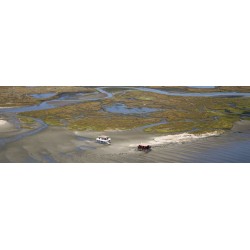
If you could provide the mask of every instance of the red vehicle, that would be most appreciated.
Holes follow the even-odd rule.
[[[137,147],[139,151],[146,151],[146,152],[151,150],[151,146],[150,145],[146,145],[140,144],[141,145],[137,145],[139,146]]]

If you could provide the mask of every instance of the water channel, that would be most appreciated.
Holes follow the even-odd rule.
[[[50,100],[44,101],[37,105],[33,105],[29,106],[20,107],[0,108],[0,116],[7,117],[11,117],[13,121],[15,117],[21,112],[34,111],[50,109],[83,102],[100,100],[113,97],[114,93],[108,91],[109,87],[96,87],[96,92],[92,94],[86,93],[66,93],[59,95],[55,95],[55,93],[51,93],[37,94],[32,96],[39,99],[46,98],[50,98]],[[155,89],[144,87],[125,87],[128,90],[121,90],[125,93],[126,91],[137,90],[167,95],[176,96],[186,96],[209,97],[250,97],[250,93],[230,92],[221,92],[199,93],[191,93],[175,91],[167,91]],[[34,135],[48,128],[48,125],[41,120],[35,119],[36,124],[37,122],[37,127],[29,131],[26,131],[23,133],[8,137],[0,137],[0,146],[3,146],[11,142],[17,141],[29,136]],[[103,107],[106,111],[115,113],[130,114],[144,114],[157,111],[157,109],[151,109],[146,107],[140,108],[129,108],[125,105],[121,103],[117,103],[111,106],[107,106]],[[158,124],[163,124],[168,121],[163,120]],[[155,124],[151,124],[144,127],[155,126]],[[14,124],[17,126],[19,124]],[[124,87],[120,87],[123,89]]]

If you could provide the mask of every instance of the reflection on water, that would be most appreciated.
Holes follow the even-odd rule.
[[[117,103],[111,106],[107,106],[103,108],[105,109],[103,110],[114,113],[131,114],[141,114],[153,112],[158,111],[159,110],[155,108],[139,107],[134,107],[132,108],[128,107],[124,104],[120,103]]]

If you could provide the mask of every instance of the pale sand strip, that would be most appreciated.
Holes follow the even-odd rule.
[[[146,143],[150,145],[160,145],[172,143],[179,143],[191,141],[199,139],[204,138],[221,135],[223,133],[220,131],[215,131],[215,132],[200,134],[201,135],[197,135],[186,133],[178,134],[162,136],[156,137],[152,140],[147,141]],[[134,147],[136,145],[130,145],[130,147]]]
[[[0,120],[0,126],[3,126],[9,124],[6,120]]]
[[[188,141],[190,141],[198,139],[205,138],[213,136],[217,136],[221,134],[221,132],[215,131],[215,132],[200,134],[201,135],[197,135],[186,133],[179,134],[173,135],[162,136],[154,138],[155,139],[150,142],[153,145],[169,143],[180,143]]]

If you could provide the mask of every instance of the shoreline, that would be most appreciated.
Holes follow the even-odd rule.
[[[131,89],[138,91],[128,91],[114,92],[103,87],[98,87],[86,94],[82,92],[62,93],[45,100],[41,100],[40,104],[18,107],[8,101],[2,104],[0,108],[0,142],[1,146],[0,157],[0,162],[105,162],[155,162],[184,161],[210,154],[210,158],[205,159],[209,162],[218,151],[222,151],[226,159],[231,159],[233,154],[236,160],[246,150],[250,150],[250,121],[244,120],[244,116],[248,116],[249,98],[207,98],[205,104],[203,98],[194,96],[167,96],[162,90],[160,95],[156,90],[140,87]],[[130,116],[129,113],[105,111],[103,107],[115,105],[117,103],[123,103],[128,109],[139,108],[153,108],[159,111],[145,115],[143,114]],[[104,133],[111,137],[112,142],[109,146],[97,143],[95,138]],[[152,152],[146,153],[137,151],[138,144],[148,144],[152,146]],[[18,98],[14,101],[19,105],[23,99]],[[242,161],[250,157],[248,153],[243,156]],[[22,93],[25,89],[18,89]],[[213,155],[206,151],[213,151]],[[8,104],[13,106],[6,107]]]
[[[222,134],[223,134],[223,132],[215,131],[215,132],[199,134],[200,135],[196,135],[188,133],[184,133],[167,135],[160,136],[156,137],[152,140],[148,141],[149,142],[145,143],[153,146],[158,145],[165,145],[167,144],[189,142],[195,140],[197,140],[210,137],[218,136]]]
[[[116,129],[110,129],[102,131],[86,130],[82,131],[78,130],[70,130],[68,131],[74,134],[74,135],[79,136],[92,135],[94,138],[101,134],[110,134],[111,136],[124,135],[124,137],[132,137],[127,141],[132,141],[139,135],[140,140],[143,140],[137,142],[137,145],[143,142],[143,144],[148,144],[153,146],[169,144],[174,143],[180,143],[192,141],[210,137],[219,136],[227,132],[228,131],[222,130],[218,130],[211,132],[207,132],[199,134],[194,134],[186,132],[173,134],[172,133],[168,134],[149,133],[143,131],[144,126],[138,127],[131,129],[126,130]],[[13,131],[13,124],[3,119],[0,119],[0,132],[15,132],[16,134],[17,130]],[[234,127],[245,122],[245,123],[249,122],[246,120],[236,121],[233,127],[230,131],[232,131]],[[60,129],[63,128],[69,130],[65,127],[60,127],[52,126],[52,127]],[[126,146],[132,147],[130,146],[135,146],[135,142]]]
[[[94,162],[99,163],[123,162],[121,163],[138,162],[144,163],[153,162],[198,162],[211,162],[217,160],[223,162],[240,161],[250,161],[249,157],[250,143],[250,121],[241,121],[236,123],[233,129],[222,134],[214,133],[207,133],[200,136],[194,136],[186,133],[175,135],[166,135],[160,136],[156,134],[148,134],[142,131],[135,130],[125,131],[113,131],[108,133],[112,140],[111,145],[105,145],[96,143],[95,139],[103,132],[91,131],[71,131],[61,127],[49,127],[39,132],[11,142],[2,147],[0,153],[0,162],[52,162],[75,163],[89,163]],[[136,151],[138,144],[147,142],[154,143],[152,150],[148,153]]]

